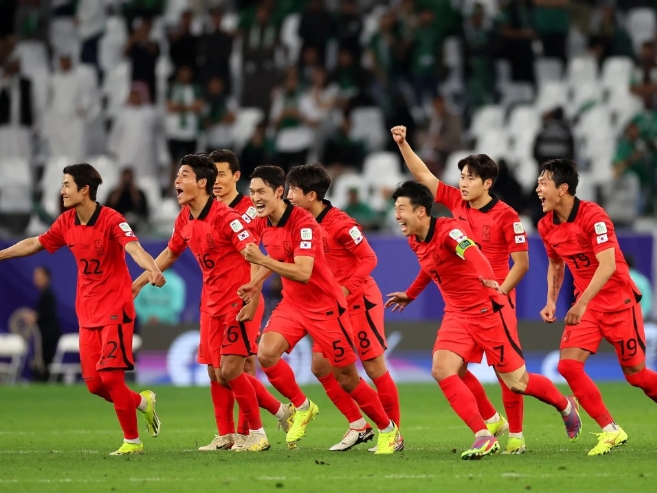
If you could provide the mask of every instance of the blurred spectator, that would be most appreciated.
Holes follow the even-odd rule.
[[[120,181],[115,188],[111,191],[107,201],[107,205],[123,215],[137,232],[143,224],[148,220],[149,210],[146,195],[136,184],[133,170],[130,168],[125,168],[122,172]]]
[[[569,122],[565,119],[563,108],[559,107],[545,113],[542,117],[542,126],[535,138],[533,149],[533,155],[539,166],[543,163],[550,159],[563,158],[574,159],[575,151],[575,144],[574,139]]]
[[[358,11],[358,7],[355,0],[342,0],[340,4],[340,9],[335,19],[335,34],[338,44],[339,49],[350,52],[357,65],[360,65],[361,49],[360,38],[363,27],[363,21],[362,17]]]
[[[462,43],[464,55],[464,78],[466,103],[467,109],[471,113],[478,108],[485,105],[494,104],[495,100],[496,75],[495,58],[499,49],[497,35],[491,26],[485,24],[485,11],[481,3],[476,3],[470,15],[465,20],[463,24]]]
[[[139,18],[143,19],[148,18],[150,19],[161,16],[164,12],[165,2],[167,0],[127,0],[122,3],[122,11],[126,21],[128,32],[132,33],[136,19]]]
[[[232,148],[234,140],[233,127],[236,117],[236,113],[239,109],[236,99],[225,91],[224,82],[221,77],[214,77],[209,81],[207,90],[206,105],[204,113],[204,127],[206,130],[208,152],[221,148]]]
[[[535,30],[533,9],[529,0],[510,0],[502,12],[500,18],[501,35],[505,43],[504,52],[510,63],[512,79],[516,82],[526,82],[535,83],[533,42],[537,35]]]
[[[370,39],[367,46],[368,53],[373,65],[374,80],[373,85],[373,95],[379,107],[384,108],[390,108],[393,95],[399,90],[399,79],[401,75],[400,62],[402,55],[401,39],[397,35],[395,28],[395,12],[391,10],[384,13],[381,17],[378,31]]]
[[[179,323],[185,305],[186,287],[184,279],[172,269],[168,269],[166,273],[166,283],[162,288],[158,288],[149,284],[143,287],[139,295],[134,301],[136,314],[142,324],[160,324],[173,325]]]
[[[591,25],[591,20],[594,15],[594,8],[600,3],[599,0],[570,0],[569,5],[569,13],[571,24],[585,36],[588,35]]]
[[[42,0],[23,0],[19,2],[15,23],[17,34],[20,39],[30,39],[44,42],[48,42],[49,26],[48,22],[50,9],[47,1]],[[4,15],[0,6],[0,18]],[[0,5],[11,2],[0,1]]]
[[[31,80],[21,74],[21,65],[19,59],[10,55],[5,62],[0,75],[0,158],[15,157],[30,160],[32,155],[31,140],[31,132],[35,117],[32,84]]]
[[[378,217],[375,211],[366,203],[360,200],[359,195],[360,191],[358,187],[351,187],[348,191],[348,200],[344,210],[346,213],[354,219],[366,230],[376,229],[378,227],[377,222]]]
[[[422,106],[425,96],[432,97],[436,95],[442,63],[443,41],[441,32],[436,28],[434,11],[429,8],[425,8],[420,12],[418,25],[413,34],[413,43],[411,47],[411,64],[410,71],[417,105]]]
[[[134,83],[126,104],[119,112],[113,124],[109,137],[107,148],[119,166],[132,166],[138,179],[143,176],[158,177],[157,140],[162,131],[163,127],[160,114],[157,108],[147,103],[147,95],[148,89],[144,83]]]
[[[323,67],[315,67],[311,75],[311,84],[309,88],[304,91],[303,99],[304,99],[303,105],[307,110],[313,121],[317,122],[314,132],[314,142],[311,147],[314,155],[321,155],[325,141],[328,136],[334,127],[333,109],[335,109],[337,100],[337,89],[335,85],[328,85],[328,77]]]
[[[47,267],[39,266],[34,269],[33,276],[33,282],[39,293],[38,299],[35,310],[35,321],[39,328],[41,335],[41,352],[45,368],[45,372],[37,377],[42,381],[47,381],[49,376],[48,367],[52,363],[57,347],[58,341],[61,335],[61,331],[57,316],[57,301],[51,286],[51,272]]]
[[[310,0],[307,7],[304,11],[301,16],[298,30],[298,34],[302,41],[302,53],[311,48],[316,50],[318,57],[318,63],[325,65],[327,45],[330,39],[335,33],[337,26],[331,14],[325,9],[324,0]]]
[[[409,101],[410,96],[406,97],[407,93],[400,89],[390,94],[391,103],[384,108],[385,113],[386,128],[391,128],[398,125],[406,126],[407,130],[407,140],[410,142],[415,142],[416,136],[416,131],[418,126],[410,108]],[[386,149],[391,152],[399,152],[397,144],[394,141],[394,139],[385,139],[386,143]]]
[[[642,98],[646,109],[652,110],[657,106],[655,96],[657,93],[657,55],[655,41],[645,41],[642,45],[641,52],[632,77],[630,90],[634,94]]]
[[[624,56],[634,58],[634,49],[632,40],[619,20],[616,12],[614,8],[610,6],[605,6],[600,9],[598,14],[591,20],[591,37],[595,43],[599,43],[602,49],[601,60],[602,61],[611,56]]]
[[[367,89],[371,86],[371,78],[369,73],[358,64],[355,61],[353,54],[347,49],[341,48],[338,54],[338,59],[336,67],[331,75],[331,83],[335,84],[338,88],[338,96],[340,100],[340,104],[343,109],[349,109],[359,106],[367,106],[372,104],[372,100],[368,93]]]
[[[640,186],[641,192],[640,197],[636,197],[639,212],[643,212],[645,199],[651,200],[656,192],[654,182],[655,178],[654,155],[654,144],[642,138],[638,121],[636,119],[629,123],[625,130],[623,137],[619,140],[613,162],[614,170],[614,176],[617,180],[625,175],[635,175]]]
[[[366,153],[366,149],[364,143],[354,139],[350,136],[351,126],[351,120],[346,114],[340,126],[328,139],[325,145],[322,160],[333,177],[347,170],[358,172],[362,171],[363,164]]]
[[[566,64],[566,43],[569,30],[569,16],[568,7],[571,0],[533,0],[536,31],[543,45],[543,56],[558,58]]]
[[[226,93],[231,93],[232,84],[230,66],[230,58],[233,46],[233,35],[222,29],[222,25],[223,15],[221,9],[215,9],[211,11],[211,30],[200,37],[198,51],[199,56],[198,60],[200,69],[200,82],[204,85],[208,83],[213,77],[219,77],[223,80]]]
[[[15,33],[15,19],[19,1],[17,0],[0,0],[0,39]]]
[[[169,56],[176,72],[181,66],[186,66],[191,67],[194,72],[196,71],[197,63],[199,38],[191,33],[191,26],[193,18],[193,14],[190,10],[186,10],[181,15],[180,22],[171,33],[169,39]]]
[[[144,104],[157,101],[156,82],[155,66],[160,53],[159,45],[149,39],[152,26],[152,20],[146,17],[141,19],[139,27],[132,33],[124,50],[124,55],[131,60],[131,76],[133,82],[143,82],[148,86],[149,100],[143,100]]]
[[[628,265],[631,279],[642,294],[642,297],[640,302],[642,313],[644,320],[648,320],[650,318],[652,311],[653,291],[650,279],[636,269],[635,264],[634,257],[630,255],[626,254],[624,256],[625,260]]]
[[[100,81],[102,79],[102,71],[99,64],[98,51],[100,40],[104,34],[106,22],[105,4],[104,0],[79,0],[77,4],[76,15],[76,20],[78,35],[82,43],[80,58],[80,62],[95,66]]]
[[[521,215],[527,207],[526,195],[518,181],[516,180],[505,159],[500,159],[497,161],[498,167],[498,176],[494,184],[492,191],[497,195],[499,199],[505,202]]]
[[[436,95],[433,100],[432,110],[429,121],[429,126],[423,140],[424,143],[419,153],[433,172],[441,172],[450,153],[463,148],[462,136],[463,128],[463,123],[461,115],[452,111],[447,107],[445,99],[440,95]]]
[[[246,180],[257,166],[270,163],[275,155],[275,142],[266,136],[266,130],[267,126],[265,122],[260,122],[256,127],[253,134],[241,152],[240,160],[241,176]]]
[[[303,90],[309,87],[313,84],[313,74],[316,69],[326,70],[323,63],[320,63],[319,56],[317,49],[311,46],[302,50],[299,62],[299,81]]]

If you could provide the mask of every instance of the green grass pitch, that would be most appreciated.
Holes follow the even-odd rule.
[[[492,456],[479,461],[461,461],[460,452],[472,444],[472,435],[449,408],[437,385],[401,385],[402,428],[407,450],[390,456],[374,456],[366,451],[368,445],[343,453],[326,450],[345,433],[347,425],[317,385],[307,388],[308,395],[320,405],[320,414],[295,452],[286,450],[283,433],[275,430],[273,417],[262,414],[273,449],[263,453],[199,452],[195,448],[210,442],[215,433],[208,388],[155,388],[163,431],[156,440],[149,437],[139,416],[145,451],[143,456],[113,457],[106,455],[120,446],[122,437],[110,404],[88,394],[83,386],[0,387],[0,492],[130,492],[149,493],[224,491],[237,492],[337,492],[414,491],[559,492],[652,491],[657,483],[655,468],[657,447],[657,406],[638,390],[621,383],[600,385],[609,409],[630,436],[628,443],[607,456],[587,457],[587,452],[596,442],[596,424],[586,416],[580,442],[569,444],[559,415],[549,407],[530,398],[525,399],[525,434],[528,450],[523,456]],[[499,388],[487,386],[494,403],[501,409]]]

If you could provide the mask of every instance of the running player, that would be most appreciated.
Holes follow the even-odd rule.
[[[587,453],[592,456],[606,454],[613,448],[627,442],[628,436],[614,421],[603,401],[600,391],[583,369],[590,354],[595,354],[603,337],[614,346],[625,378],[633,386],[641,388],[648,397],[657,402],[657,373],[645,367],[645,338],[642,314],[639,304],[641,294],[629,275],[629,270],[618,244],[613,224],[602,207],[594,203],[578,199],[575,195],[579,180],[576,163],[568,159],[554,159],[542,164],[536,191],[546,214],[539,222],[538,230],[546,248],[549,261],[547,278],[548,290],[546,307],[540,312],[545,323],[555,323],[556,304],[563,281],[565,263],[573,275],[576,300],[564,319],[566,324],[560,347],[561,352],[558,370],[566,380],[584,409],[603,429],[598,435],[598,444]]]
[[[503,309],[505,318],[509,323],[512,339],[520,347],[515,309],[516,294],[515,288],[529,268],[529,257],[525,231],[518,215],[512,208],[489,192],[498,176],[498,165],[488,156],[483,154],[469,156],[457,163],[461,173],[459,190],[438,180],[415,153],[406,140],[406,126],[397,126],[391,129],[393,138],[397,144],[409,169],[416,179],[435,192],[435,201],[447,206],[459,224],[477,244],[490,263],[501,291],[509,297]],[[462,378],[477,400],[478,408],[490,431],[497,437],[509,431],[505,454],[523,454],[526,448],[522,430],[524,402],[522,394],[512,392],[500,379],[502,398],[508,421],[496,411],[487,396],[482,385],[472,373],[464,366]],[[430,281],[421,271],[419,280],[410,287],[409,294],[415,298]],[[513,262],[513,267],[509,270],[509,256]],[[477,357],[474,362],[478,363],[482,360]]]
[[[291,351],[306,334],[310,334],[330,361],[331,366],[340,385],[359,405],[365,413],[380,428],[376,454],[392,454],[399,434],[398,428],[388,417],[375,391],[359,376],[355,365],[356,355],[351,336],[351,325],[346,313],[347,303],[340,286],[331,273],[320,244],[321,240],[318,224],[310,213],[283,200],[286,177],[283,170],[276,166],[258,166],[251,177],[251,196],[259,217],[252,223],[254,232],[261,237],[269,256],[265,256],[256,245],[247,246],[246,260],[263,267],[253,281],[240,290],[244,299],[249,299],[254,288],[258,288],[269,273],[273,272],[282,276],[283,298],[274,311],[264,330],[258,349],[258,359],[271,384],[295,405],[296,413],[286,438],[289,447],[293,448],[305,434],[307,425],[319,412],[318,406],[304,395],[296,382],[291,368],[281,357],[283,353]]]
[[[308,210],[319,223],[325,255],[332,272],[347,299],[349,318],[356,337],[357,352],[367,374],[377,388],[379,398],[391,420],[400,427],[400,408],[397,388],[386,367],[384,352],[387,348],[384,329],[384,304],[381,293],[371,274],[377,263],[377,257],[354,219],[324,199],[332,181],[321,163],[294,167],[287,175],[289,188],[288,198],[292,204]],[[347,419],[350,427],[339,443],[331,447],[331,451],[344,451],[372,439],[374,435],[372,428],[364,420],[356,403],[339,385],[328,360],[323,354],[317,340],[313,345],[312,370],[334,404]],[[402,436],[395,446],[396,451],[404,449]]]
[[[441,291],[445,304],[445,314],[434,346],[432,373],[453,409],[475,434],[475,443],[460,456],[464,459],[475,459],[500,451],[498,442],[488,429],[477,407],[475,397],[458,374],[464,362],[469,361],[483,350],[489,363],[493,366],[503,381],[512,391],[532,396],[552,406],[560,412],[563,418],[568,436],[574,443],[582,431],[576,400],[571,397],[564,397],[546,377],[527,372],[522,352],[510,335],[512,329],[502,309],[508,298],[501,295],[491,266],[472,240],[461,230],[457,221],[450,218],[433,218],[430,214],[434,198],[429,188],[417,182],[409,181],[400,185],[393,194],[396,218],[411,247],[416,254],[422,270],[431,277]],[[395,308],[405,307],[412,300],[406,292],[391,293],[386,305]]]
[[[147,271],[145,275],[146,281],[159,287],[164,285],[165,279],[150,255],[143,250],[131,228],[121,214],[96,202],[97,189],[103,180],[95,168],[85,163],[65,167],[61,192],[64,207],[71,208],[61,214],[46,233],[20,242],[0,252],[0,261],[12,258],[32,255],[44,249],[52,254],[64,245],[69,247],[78,266],[76,301],[76,312],[79,322],[79,344],[82,375],[89,391],[114,404],[115,411],[124,434],[124,441],[121,447],[109,455],[142,454],[144,446],[139,437],[135,409],[139,409],[145,418],[149,434],[154,437],[159,436],[160,422],[155,411],[155,394],[149,389],[138,394],[128,388],[125,382],[125,371],[134,370],[132,346],[135,312],[131,292],[131,281],[125,258],[126,250],[138,265]]]

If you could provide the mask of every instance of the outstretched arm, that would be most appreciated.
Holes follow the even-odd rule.
[[[131,241],[125,245],[125,249],[131,256],[135,262],[142,268],[149,271],[148,282],[158,287],[162,287],[166,281],[155,261],[143,248],[137,241]]]
[[[406,139],[406,126],[396,126],[391,129],[392,136],[399,148],[403,158],[409,170],[418,181],[425,185],[431,190],[432,194],[435,194],[438,188],[439,180],[429,169],[419,156],[413,150]]]
[[[44,247],[40,242],[38,237],[31,237],[17,243],[12,246],[0,251],[0,261],[13,258],[30,256],[44,249]]]
[[[155,260],[155,265],[159,268],[160,272],[163,272],[171,266],[179,258],[179,254],[175,253],[167,247],[161,252]],[[133,292],[136,288],[138,290],[144,287],[149,282],[150,272],[147,268],[138,278],[133,281]]]

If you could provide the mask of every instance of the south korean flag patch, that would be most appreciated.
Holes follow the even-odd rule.
[[[249,237],[249,232],[245,230],[243,231],[237,235],[239,240],[242,241]]]
[[[349,231],[349,233],[355,244],[358,245],[363,239],[363,235],[359,228],[357,226],[353,226]]]

